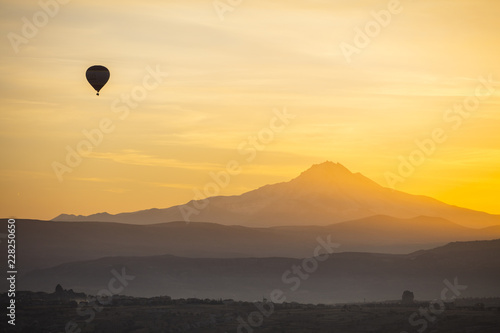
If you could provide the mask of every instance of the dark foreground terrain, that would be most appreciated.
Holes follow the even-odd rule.
[[[266,301],[257,303],[216,300],[185,299],[173,300],[169,297],[139,298],[116,296],[111,299],[98,299],[91,297],[85,297],[85,301],[72,299],[83,295],[65,291],[66,294],[24,293],[19,294],[16,309],[15,327],[2,320],[2,332],[104,332],[108,333],[199,332],[282,332],[293,333],[297,332],[382,333],[445,332],[456,333],[498,333],[500,329],[500,299],[459,299],[452,303],[447,303],[444,308],[424,302],[404,306],[395,302],[391,303],[336,305],[318,305],[291,303],[275,304]],[[6,300],[6,294],[2,294],[1,299]]]

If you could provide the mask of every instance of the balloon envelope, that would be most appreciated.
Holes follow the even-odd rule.
[[[99,95],[99,92],[102,88],[107,82],[109,80],[110,74],[109,70],[106,67],[98,65],[94,65],[87,69],[86,73],[86,77],[91,86],[97,91],[97,95]]]

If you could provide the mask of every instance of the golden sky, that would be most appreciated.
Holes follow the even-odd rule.
[[[106,211],[112,213],[166,207],[187,202],[211,180],[209,173],[224,170],[231,159],[241,164],[241,174],[232,176],[229,185],[221,189],[220,195],[239,194],[263,185],[289,180],[313,164],[329,160],[343,164],[353,172],[359,172],[387,187],[387,172],[399,176],[399,156],[419,158],[417,141],[428,142],[436,128],[445,137],[408,176],[393,186],[398,190],[431,196],[450,204],[500,214],[500,25],[500,2],[488,0],[404,0],[398,1],[282,0],[273,1],[249,0],[240,2],[201,0],[178,1],[128,0],[112,1],[50,0],[34,1],[0,0],[0,58],[1,216],[48,219],[61,213],[88,214]],[[71,172],[64,173],[60,182],[53,168],[54,162],[65,164],[68,145],[73,149],[87,139],[81,131],[98,129],[102,120],[112,127]],[[96,64],[107,66],[112,76],[98,98],[85,78],[85,69]],[[269,134],[271,121],[285,109],[294,116],[264,144],[259,140],[255,158],[249,153],[250,137]],[[452,107],[477,100],[469,112],[457,113]],[[371,36],[365,46],[358,32],[368,28]],[[358,49],[347,58],[342,50],[347,44]],[[168,73],[159,77],[157,86],[148,71]],[[376,23],[372,12],[391,14],[380,18],[384,24]],[[488,88],[480,88],[480,78],[490,81]],[[133,94],[138,98],[123,102]],[[145,78],[150,89],[143,88]]]

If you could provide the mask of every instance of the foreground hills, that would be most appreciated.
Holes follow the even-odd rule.
[[[260,258],[188,258],[169,255],[153,256],[128,256],[108,257],[95,260],[68,263],[27,273],[19,282],[19,289],[39,291],[51,291],[58,282],[66,287],[92,294],[102,291],[117,272],[128,278],[123,293],[134,296],[153,296],[166,295],[176,298],[227,298],[252,301],[271,297],[273,290],[280,289],[287,302],[328,303],[351,302],[367,300],[374,301],[399,298],[404,290],[412,290],[418,299],[438,299],[446,285],[445,280],[456,286],[460,297],[500,295],[500,255],[500,240],[475,242],[456,242],[430,250],[424,250],[405,255],[342,252],[330,254],[327,258],[306,260],[280,257]]]

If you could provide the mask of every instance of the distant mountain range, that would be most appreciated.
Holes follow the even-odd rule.
[[[79,216],[62,214],[52,220],[57,221],[84,221],[115,222],[131,224],[147,224],[186,220],[180,209],[196,210],[198,213],[189,215],[189,221],[198,222],[210,222],[228,225],[238,225],[255,227],[274,226],[291,226],[324,225],[378,215],[386,215],[402,219],[422,216],[439,217],[466,227],[479,228],[500,225],[500,216],[449,205],[429,197],[413,195],[383,187],[359,173],[353,173],[339,163],[326,162],[312,167],[291,181],[266,186],[240,195],[211,197],[203,201],[191,201],[182,206],[175,206],[163,209],[152,209],[114,215],[103,213],[86,216]],[[196,206],[201,207],[208,203],[205,209],[198,210]]]
[[[274,288],[284,289],[288,301],[333,303],[351,301],[397,299],[406,288],[414,291],[417,298],[438,298],[443,287],[443,280],[457,278],[469,287],[463,295],[478,296],[500,295],[500,239],[500,225],[500,216],[449,205],[428,197],[412,195],[382,187],[359,173],[354,174],[340,164],[326,162],[312,167],[291,181],[266,186],[237,196],[219,196],[164,209],[155,209],[112,215],[105,213],[87,216],[61,215],[51,221],[16,220],[17,263],[19,267],[18,290],[52,291],[57,284],[82,292],[94,294],[106,286],[112,277],[111,271],[124,269],[136,277],[123,293],[135,296],[152,296],[167,295],[177,298],[231,298],[239,300],[254,300],[267,297]],[[293,291],[283,277],[284,272],[301,263],[303,258],[313,257],[320,237],[336,243],[341,246],[307,278],[302,280],[300,289]],[[207,207],[190,216],[189,224],[182,218],[181,209],[203,207]]]
[[[387,299],[400,299],[402,292],[407,289],[413,291],[417,300],[439,299],[446,285],[444,281],[465,286],[460,291],[460,297],[500,295],[500,255],[500,240],[472,242],[456,242],[431,250],[420,251],[406,255],[373,254],[369,253],[334,253],[326,260],[317,263],[317,268],[302,276],[292,272],[292,266],[304,266],[303,260],[290,258],[185,258],[168,255],[140,257],[108,257],[95,260],[69,263],[29,273],[19,280],[18,289],[50,291],[59,283],[76,291],[96,294],[105,287],[113,276],[112,269],[131,277],[122,293],[134,296],[150,296],[167,295],[176,298],[232,298],[238,300],[260,300],[264,297],[268,298],[272,290],[279,289],[283,291],[287,301],[334,303],[360,301],[379,301]],[[449,300],[454,296],[450,290]]]
[[[373,216],[366,218],[333,224],[326,226],[302,226],[255,228],[196,222],[189,223],[176,222],[148,225],[137,225],[103,222],[64,222],[25,220],[17,220],[17,237],[19,245],[18,259],[24,272],[39,268],[45,268],[67,262],[96,259],[108,256],[146,256],[167,254],[186,257],[220,258],[253,257],[285,257],[298,258],[311,256],[317,237],[326,237],[330,235],[333,241],[340,244],[340,251],[395,253],[405,254],[422,249],[428,249],[454,241],[487,240],[500,238],[500,226],[496,226],[478,229],[467,228],[443,219],[423,216],[409,219],[402,219],[386,216]]]

